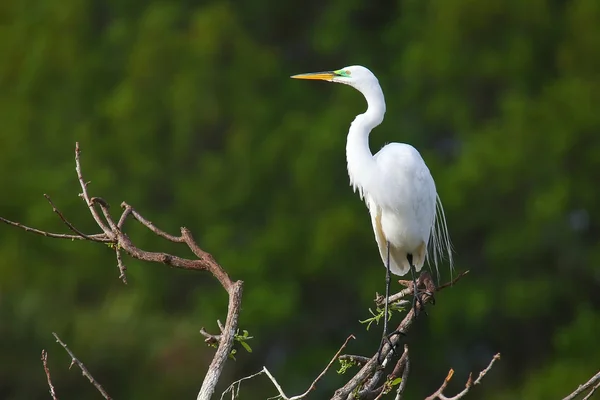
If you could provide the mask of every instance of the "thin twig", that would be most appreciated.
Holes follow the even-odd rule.
[[[480,384],[484,376],[489,372],[496,360],[500,360],[500,353],[496,353],[498,354],[494,355],[488,366],[480,372],[478,378],[474,381],[472,381],[472,374],[469,374],[469,377],[465,385],[465,389],[456,395],[452,397],[446,397],[443,392],[451,378],[454,372],[451,368],[446,378],[439,389],[434,393],[424,400],[433,400],[437,399],[442,400],[456,400],[461,399],[469,392],[472,387]]]
[[[85,181],[83,177],[81,168],[80,157],[81,152],[78,141],[76,142],[75,157],[76,167],[76,171],[79,182],[82,189],[82,193],[80,195],[84,200],[97,224],[107,236],[107,237],[112,239],[114,235],[108,227],[103,222],[88,194],[87,189],[88,182]]]
[[[466,270],[462,272],[449,282],[445,283],[441,285],[436,288],[436,291],[439,291],[450,286],[452,286],[462,278],[467,275],[470,271],[468,270]]]
[[[110,229],[114,236],[121,230],[117,226],[112,217],[109,211],[110,206],[105,200],[99,197],[93,197],[89,200],[91,200],[92,204],[99,206]]]
[[[130,205],[125,202],[121,202],[121,206],[124,210],[123,214],[119,222],[118,226],[122,226],[124,220],[129,213],[139,222],[151,231],[157,235],[163,238],[172,242],[179,243],[183,243],[185,242],[182,236],[174,236],[165,232],[158,228],[150,221],[145,218],[134,209]]]
[[[439,389],[433,394],[425,399],[426,400],[432,400],[440,398],[444,398],[443,393],[443,392],[452,378],[454,373],[454,369],[450,369],[447,375]],[[468,382],[469,385],[471,381],[471,373],[467,382]]]
[[[320,373],[307,390],[303,394],[291,397],[287,397],[280,386],[270,372],[263,366],[263,370],[272,382],[278,391],[280,396],[284,400],[299,400],[304,398],[312,391],[316,388],[316,385],[319,381],[325,374],[331,366],[338,358],[343,350],[347,345],[350,339],[355,339],[354,335],[350,335],[345,341],[322,372]]]
[[[231,391],[232,395],[231,399],[233,400],[238,397],[240,389],[241,383],[243,381],[251,379],[264,373],[265,373],[265,369],[263,367],[263,369],[256,373],[249,376],[244,377],[232,383],[222,394],[219,400],[223,400],[224,396]],[[237,391],[236,389],[237,386]]]
[[[79,230],[71,223],[66,219],[62,213],[56,206],[51,199],[49,195],[45,194],[43,195],[52,207],[53,212],[56,213],[66,226],[77,235],[85,239],[92,241],[97,241],[102,242],[106,240],[99,239],[85,234]]]
[[[317,384],[329,369],[334,362],[339,358],[341,353],[351,339],[355,339],[354,335],[350,335],[345,341],[324,369],[315,379],[307,390],[303,394],[290,397],[286,395],[280,385],[275,378],[266,367],[263,366],[262,370],[254,374],[234,382],[222,393],[221,398],[223,400],[224,395],[230,392],[232,393],[232,399],[236,398],[239,392],[239,386],[242,381],[255,377],[264,373],[271,381],[277,390],[279,394],[277,397],[286,400],[300,400],[305,398],[311,391],[315,390]],[[235,390],[236,384],[238,389],[238,393]]]
[[[71,358],[71,364],[69,368],[75,363],[81,370],[83,375],[87,377],[89,380],[96,388],[105,399],[110,400],[111,398],[97,381],[93,377],[82,362],[77,359],[73,353],[67,346],[58,336],[57,334],[53,332],[53,336],[55,337],[57,341],[67,352]]]
[[[349,335],[345,341],[330,361],[325,368],[317,377],[305,393],[299,397],[297,396],[290,400],[296,399],[300,399],[304,397],[311,391],[315,389],[318,382],[325,374],[331,366],[338,358],[343,350],[351,339],[355,339],[354,335]]]
[[[122,202],[120,206],[124,209],[122,214],[117,224],[117,227],[121,230],[126,220],[131,213],[132,211],[132,207],[128,205],[124,202]]]
[[[42,350],[41,357],[41,362],[42,360],[44,370],[46,375],[49,388],[49,392],[51,395],[53,400],[58,400],[57,396],[56,395],[54,387],[52,383],[49,369],[47,365],[47,354],[46,350]]]
[[[89,240],[88,238],[77,235],[65,234],[53,233],[29,227],[20,223],[16,222],[0,217],[0,221],[28,232],[47,237],[60,239],[75,240]],[[96,234],[92,235],[85,235],[95,241],[102,242],[111,242],[111,239],[106,238],[105,234]]]
[[[582,393],[595,384],[599,382],[600,382],[600,371],[594,375],[589,381],[584,384],[579,386],[576,390],[562,400],[571,400],[575,399],[578,395]],[[591,393],[585,398],[589,398],[589,396],[596,390],[597,386],[593,388]]]

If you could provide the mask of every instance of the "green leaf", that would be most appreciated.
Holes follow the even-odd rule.
[[[391,383],[390,382],[391,386],[395,386],[401,383],[402,382],[402,378],[401,377],[394,379]]]
[[[250,346],[244,341],[240,341],[240,343],[248,353],[252,353],[252,350]]]

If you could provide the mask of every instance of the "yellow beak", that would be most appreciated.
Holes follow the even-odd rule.
[[[323,72],[309,73],[294,75],[290,78],[297,79],[318,80],[323,80],[330,81],[336,76],[334,72],[328,71],[327,72]]]

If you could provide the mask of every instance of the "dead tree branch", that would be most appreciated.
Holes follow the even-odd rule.
[[[341,388],[336,391],[331,400],[344,400],[356,398],[354,395],[356,389],[361,388],[358,393],[358,399],[369,399],[376,398],[384,388],[376,386],[384,375],[384,371],[394,354],[391,348],[396,348],[403,337],[399,334],[391,337],[389,342],[384,343],[381,352],[383,359],[382,365],[378,365],[378,353],[374,354],[350,380]],[[453,281],[438,288],[437,289],[429,272],[422,272],[417,282],[417,287],[425,286],[425,290],[422,295],[423,305],[430,301],[433,294],[438,291],[453,284],[465,275],[468,271],[460,274]],[[406,335],[415,319],[415,310],[411,308],[397,327],[396,331]],[[399,281],[408,287],[390,297],[390,302],[396,302],[401,301],[401,299],[414,293],[414,288],[411,281]],[[375,303],[380,304],[383,299],[379,295]],[[418,301],[416,305],[417,310],[421,310],[422,306]]]
[[[351,355],[338,355],[347,344],[348,338],[334,358],[352,363],[355,363],[363,367],[345,385],[334,393],[332,400],[351,400],[355,399],[368,400],[376,400],[388,393],[398,384],[395,400],[400,400],[406,387],[410,366],[408,346],[404,345],[404,352],[387,378],[382,384],[379,383],[394,354],[394,350],[401,339],[401,335],[393,335],[382,347],[383,362],[378,363],[378,352],[371,357]],[[311,391],[322,376],[332,364],[333,359],[304,394],[288,398],[281,387],[271,373],[265,367],[257,373],[234,382],[221,396],[222,400],[227,393],[231,393],[233,399],[237,398],[242,381],[264,374],[268,376],[279,393],[277,397],[286,400],[298,400],[303,398]],[[465,271],[451,281],[436,288],[429,273],[423,272],[417,282],[417,289],[424,285],[425,290],[422,294],[423,305],[430,301],[436,291],[441,290],[454,284],[469,272]],[[393,302],[405,301],[401,299],[413,294],[415,289],[411,281],[399,281],[408,288],[389,297]],[[411,308],[398,326],[397,331],[406,334],[410,328],[415,318],[415,309]],[[467,389],[460,394],[460,398],[468,392],[471,386],[478,384],[491,367],[494,361],[499,358],[499,353],[492,361],[475,382],[469,380]],[[217,340],[215,336],[204,332],[207,341]],[[447,385],[447,381],[438,391],[440,394]],[[421,302],[416,304],[417,311],[422,308]],[[401,381],[397,383],[397,378],[401,375]],[[448,382],[453,372],[453,370],[447,378]],[[379,295],[375,303],[381,300]]]
[[[589,381],[581,385],[574,391],[569,395],[562,400],[573,400],[582,393],[591,387],[592,387],[591,391],[589,392],[583,400],[590,399],[593,394],[600,386],[600,371],[594,375]]]
[[[57,396],[56,395],[54,387],[51,380],[51,377],[49,369],[47,365],[47,354],[46,350],[42,350],[41,357],[41,362],[42,360],[44,370],[46,375],[49,388],[49,392],[53,400],[58,400]]]
[[[500,360],[500,353],[497,353],[492,359],[489,364],[485,369],[480,372],[478,377],[474,382],[472,379],[472,374],[469,374],[469,377],[465,385],[465,389],[456,395],[452,397],[446,397],[443,392],[454,374],[454,370],[451,368],[448,374],[441,386],[437,391],[424,400],[433,400],[437,399],[442,400],[456,400],[461,399],[470,391],[473,386],[480,384],[482,379],[489,371],[492,367],[496,360]]]
[[[82,362],[77,359],[73,353],[67,346],[58,336],[57,334],[53,332],[53,336],[55,337],[57,341],[67,352],[71,358],[71,363],[69,369],[75,364],[79,367],[83,375],[87,377],[88,379],[96,388],[105,399],[110,400],[111,398],[107,393],[102,387],[93,377]]]
[[[399,385],[396,395],[395,400],[401,400],[403,394],[406,387],[406,386],[408,375],[410,371],[410,358],[408,357],[408,353],[407,351],[407,356],[402,374],[402,380]]]
[[[94,234],[85,234],[73,225],[56,206],[48,195],[44,195],[60,219],[74,234],[53,233],[29,227],[0,217],[0,221],[29,232],[48,237],[72,240],[84,240],[108,244],[115,252],[120,279],[126,284],[126,268],[122,258],[122,253],[143,261],[161,263],[171,267],[191,270],[208,271],[217,279],[229,295],[228,310],[226,321],[221,333],[218,337],[218,346],[212,361],[206,374],[197,397],[198,400],[207,400],[211,398],[225,363],[232,349],[235,335],[237,331],[243,286],[243,281],[233,281],[211,255],[200,248],[187,228],[182,227],[180,236],[171,235],[158,228],[124,201],[121,205],[123,210],[116,223],[110,211],[109,204],[100,197],[91,197],[88,191],[89,182],[84,179],[81,164],[81,149],[76,142],[75,151],[76,174],[82,191],[79,195],[84,201],[92,217],[102,233]],[[184,258],[161,252],[146,251],[136,246],[122,229],[129,215],[155,234],[171,242],[186,244],[196,259]]]
[[[600,383],[597,383],[592,389],[583,399],[583,400],[587,400],[591,398],[591,397],[600,386]]]
[[[290,397],[286,395],[280,385],[275,378],[266,367],[263,367],[261,371],[236,381],[229,386],[222,394],[220,399],[222,400],[227,393],[232,393],[232,399],[236,398],[239,392],[239,388],[242,381],[250,379],[259,375],[264,374],[269,378],[279,393],[276,397],[285,400],[300,400],[305,398],[312,391],[316,389],[316,385],[330,368],[333,363],[339,358],[341,353],[351,339],[355,339],[354,335],[350,335],[345,341],[321,373],[315,379],[307,390],[302,394]]]

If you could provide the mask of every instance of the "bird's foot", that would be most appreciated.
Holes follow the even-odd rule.
[[[433,292],[427,290],[423,290],[417,289],[414,294],[413,297],[412,307],[414,311],[415,318],[419,316],[422,311],[426,316],[428,316],[427,312],[425,308],[425,302],[424,298],[427,296],[427,300],[433,305],[435,305],[435,298]],[[419,305],[417,308],[417,304]]]
[[[413,282],[413,293],[414,291],[412,306],[414,312],[415,318],[419,315],[421,310],[426,316],[428,315],[425,309],[425,302],[427,301],[434,305],[435,305],[435,299],[434,295],[435,287],[429,273],[424,270],[421,275],[417,281]],[[418,289],[422,284],[426,289]],[[416,306],[418,302],[419,307]]]
[[[405,336],[405,333],[401,331],[397,330],[389,334],[385,334],[382,338],[377,354],[377,361],[378,365],[382,365],[383,362],[385,358],[385,356],[382,360],[382,353],[385,342],[386,343],[390,346],[391,350],[391,351],[394,355],[398,355],[395,350],[395,346],[391,341],[391,340],[394,336],[399,335]]]

